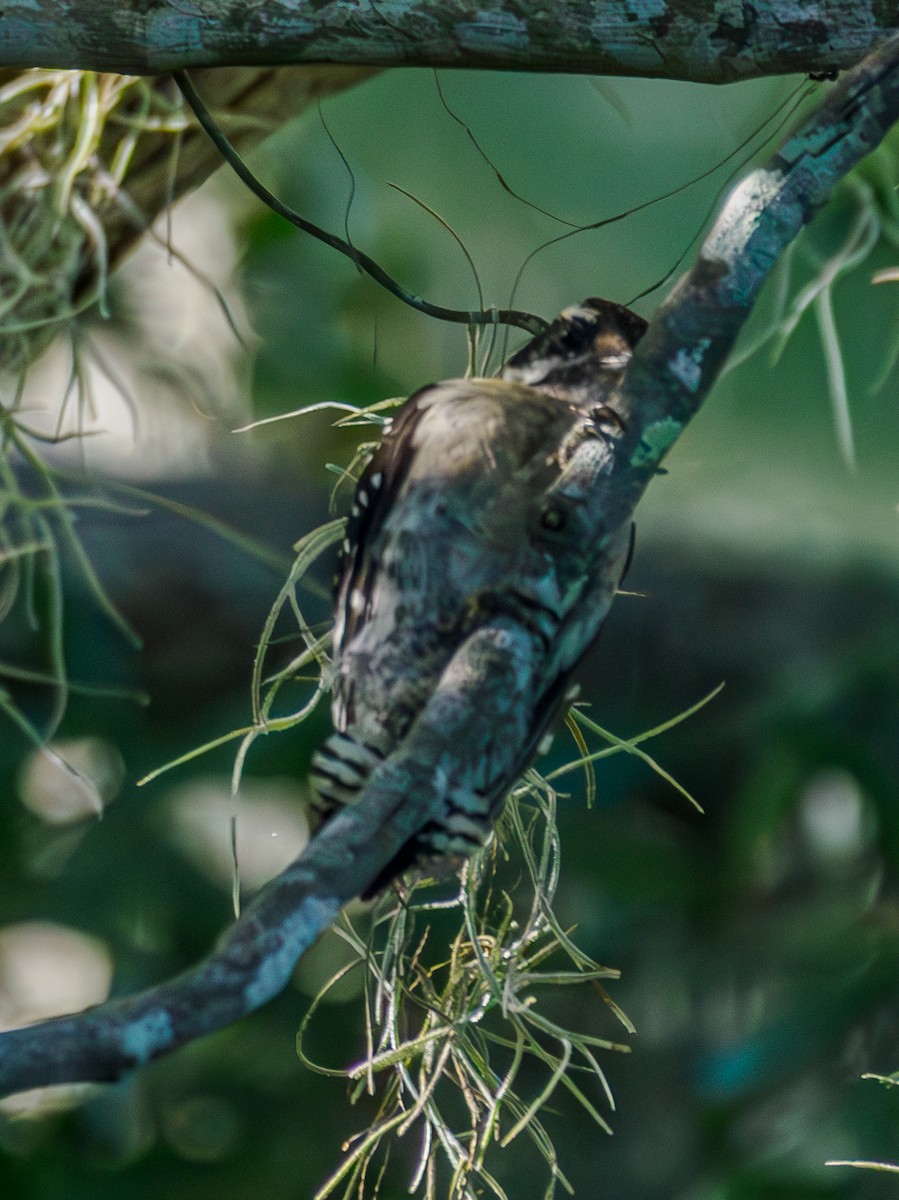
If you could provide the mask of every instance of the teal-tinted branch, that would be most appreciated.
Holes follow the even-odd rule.
[[[820,0],[813,4],[787,0],[754,0],[753,4],[711,0],[699,4],[685,0],[397,0],[281,0],[252,4],[237,0],[62,0],[7,0],[0,11],[0,67],[65,67],[150,75],[193,66],[325,63],[462,67],[656,76],[714,82],[771,74],[846,69],[899,29],[896,3],[884,0]]]
[[[499,725],[509,754],[514,755],[522,740],[520,695],[531,690],[532,637],[510,622],[500,619],[472,635],[449,664],[437,689],[400,748],[372,774],[362,803],[331,818],[295,862],[263,889],[207,959],[177,977],[133,997],[112,1000],[87,1011],[0,1034],[0,1096],[51,1083],[112,1081],[194,1039],[226,1026],[258,1008],[285,988],[299,958],[335,919],[341,907],[366,889],[443,801],[442,784],[451,764],[476,763]]]
[[[818,111],[794,132],[764,166],[753,171],[733,189],[694,263],[656,313],[629,366],[617,401],[628,428],[618,447],[611,472],[597,486],[595,501],[601,535],[614,533],[622,518],[628,518],[663,458],[710,391],[768,275],[781,254],[827,200],[837,183],[876,146],[899,117],[899,38],[894,37],[836,84]]]
[[[139,996],[111,1001],[87,1012],[0,1034],[0,1094],[55,1082],[110,1080],[258,1008],[286,984],[297,960],[347,901],[365,891],[406,841],[426,824],[441,802],[446,779],[484,754],[485,738],[514,755],[521,743],[519,696],[528,695],[539,668],[537,641],[510,619],[498,619],[464,642],[408,737],[371,777],[360,802],[331,819],[294,864],[266,887],[209,958],[190,971]],[[655,316],[630,365],[617,402],[627,417],[627,430],[609,455],[595,455],[596,441],[589,438],[571,460],[581,488],[587,471],[596,470],[596,487],[590,504],[596,540],[603,541],[627,521],[654,470],[710,389],[771,267],[845,174],[878,143],[899,116],[899,36],[854,69],[768,163],[748,176],[730,195],[695,264]]]

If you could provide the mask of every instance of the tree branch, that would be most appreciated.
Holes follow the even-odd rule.
[[[506,0],[474,7],[469,0],[359,0],[355,3],[308,0],[247,6],[246,0],[154,0],[140,4],[118,0],[75,0],[37,5],[31,0],[9,0],[0,14],[0,65],[66,67],[154,75],[181,67],[331,62],[372,66],[393,65],[470,67],[656,76],[718,83],[761,75],[846,69],[899,29],[895,6],[872,0],[820,0],[812,6],[789,0],[754,0],[753,4],[719,0],[702,5],[666,0],[646,4],[616,0]]]
[[[360,803],[333,818],[294,864],[267,887],[205,962],[177,978],[134,998],[112,1001],[87,1012],[0,1035],[0,1093],[51,1083],[112,1079],[258,1007],[285,986],[296,961],[344,903],[367,888],[400,846],[439,809],[448,779],[483,754],[484,712],[491,711],[490,743],[514,753],[521,740],[518,696],[527,694],[540,665],[534,641],[514,623],[498,621],[472,635],[451,662],[427,707],[400,748],[373,774]],[[899,36],[854,69],[764,167],[753,172],[732,193],[693,266],[657,314],[636,352],[616,402],[628,423],[609,460],[588,441],[572,460],[573,488],[590,486],[592,522],[598,544],[605,543],[629,516],[660,461],[708,393],[771,267],[845,174],[875,146],[899,117]]]
[[[764,165],[751,172],[732,191],[692,265],[656,313],[630,364],[617,403],[628,427],[606,482],[594,494],[594,504],[612,531],[619,514],[630,514],[662,460],[713,386],[773,266],[800,231],[824,205],[841,179],[877,146],[899,117],[899,34],[869,56],[835,86],[816,113],[804,121]]]
[[[133,997],[113,1000],[84,1012],[0,1034],[0,1095],[49,1084],[111,1081],[196,1038],[231,1023],[262,1005],[285,987],[299,958],[334,920],[342,906],[368,888],[405,843],[441,808],[450,772],[471,763],[471,773],[500,725],[504,736],[496,740],[513,759],[524,738],[524,719],[517,697],[532,690],[532,677],[538,666],[532,637],[515,624],[500,619],[472,635],[452,660],[434,694],[402,745],[371,776],[363,802],[332,817],[295,862],[263,889],[206,960],[173,979]],[[491,710],[492,728],[483,719],[484,709]]]

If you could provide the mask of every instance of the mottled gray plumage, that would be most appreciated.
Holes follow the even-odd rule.
[[[347,531],[334,630],[333,734],[313,759],[315,781],[324,813],[358,798],[370,771],[402,741],[459,645],[480,625],[498,614],[516,621],[531,634],[541,658],[540,688],[519,698],[526,711],[528,735],[516,752],[514,769],[493,770],[490,754],[483,756],[473,776],[453,784],[442,819],[426,828],[386,869],[373,891],[419,858],[470,852],[486,835],[500,803],[530,761],[546,729],[564,706],[572,671],[597,634],[627,565],[632,530],[623,528],[603,547],[582,536],[579,483],[566,469],[576,447],[591,438],[599,455],[622,430],[609,399],[646,324],[629,310],[602,300],[590,300],[565,312],[508,361],[499,378],[452,379],[414,393],[388,427],[359,480]]]

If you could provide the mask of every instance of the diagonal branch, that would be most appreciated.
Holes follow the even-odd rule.
[[[267,886],[207,960],[180,976],[136,997],[112,1001],[88,1011],[0,1035],[0,1094],[54,1082],[111,1080],[258,1007],[284,987],[296,962],[347,901],[365,891],[399,849],[440,807],[448,775],[483,754],[484,713],[491,711],[493,745],[520,746],[516,697],[527,691],[540,667],[533,639],[513,622],[498,620],[472,635],[452,660],[434,694],[404,743],[372,776],[359,804],[333,818],[294,864]],[[897,36],[853,70],[763,168],[754,171],[734,190],[690,270],[655,317],[636,352],[617,401],[628,425],[610,457],[575,454],[572,465],[579,488],[593,471],[592,520],[597,540],[604,543],[628,518],[662,458],[707,395],[773,264],[848,171],[873,149],[899,116],[899,40]]]
[[[256,1009],[284,989],[299,958],[336,917],[342,905],[366,890],[403,846],[443,804],[449,764],[477,763],[498,724],[509,727],[503,741],[512,756],[524,737],[517,697],[528,690],[536,664],[530,635],[512,623],[499,620],[472,635],[455,656],[432,697],[400,748],[371,775],[364,801],[330,819],[299,858],[263,889],[206,960],[175,978],[133,997],[116,999],[84,1012],[0,1034],[0,1095],[50,1083],[110,1081]],[[492,709],[493,732],[487,728],[482,714]]]
[[[628,426],[606,478],[596,487],[594,501],[599,533],[612,532],[630,515],[660,463],[710,391],[751,310],[768,275],[782,253],[823,206],[841,179],[877,146],[899,117],[899,34],[869,56],[835,86],[817,112],[805,120],[763,166],[752,171],[733,189],[691,267],[655,314],[631,361],[616,404]]]

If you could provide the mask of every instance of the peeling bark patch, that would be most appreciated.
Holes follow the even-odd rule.
[[[507,12],[483,10],[476,13],[471,20],[458,23],[456,30],[460,46],[464,47],[469,44],[479,48],[489,49],[491,42],[503,50],[515,49],[526,50],[531,44],[527,22]]]
[[[727,13],[722,13],[716,27],[711,32],[709,36],[711,42],[722,42],[726,43],[724,52],[738,54],[745,49],[751,38],[758,20],[758,12],[754,5],[747,3],[742,3],[736,20],[732,20]]]
[[[628,21],[638,26],[648,26],[653,38],[665,39],[676,18],[671,12],[668,0],[631,0],[626,9],[625,16]],[[599,25],[603,26],[603,34],[607,31],[608,19],[607,14],[603,13],[593,20],[592,30],[599,36]],[[663,58],[660,50],[656,49],[657,59]]]
[[[283,936],[279,944],[264,956],[254,977],[243,989],[243,995],[248,1011],[256,1009],[280,992],[289,980],[299,958],[322,930],[332,923],[340,909],[340,902],[335,899],[322,899],[312,896],[303,901],[292,915],[283,922],[282,929]]]
[[[203,18],[199,16],[192,16],[186,13],[179,13],[169,10],[160,12],[149,19],[147,26],[147,41],[150,46],[177,46],[181,50],[192,52],[202,51],[204,47],[203,26]],[[152,51],[150,57],[152,66]]]
[[[695,284],[698,289],[708,289],[716,287],[727,279],[731,272],[732,264],[726,262],[719,258],[708,258],[704,255],[697,259],[694,269]]]
[[[669,415],[660,420],[649,424],[643,432],[638,446],[631,457],[631,468],[639,469],[656,465],[679,436],[683,428],[682,423]]]
[[[305,0],[300,5],[294,0],[290,3],[281,3],[280,8],[284,10],[275,19],[282,23],[289,22],[289,35],[285,29],[285,37],[291,40],[311,38],[319,33],[321,22],[329,18],[309,19],[308,4]],[[231,36],[239,34],[251,40],[256,40],[265,35],[273,16],[260,10],[258,6],[250,5],[236,11],[232,18]],[[334,32],[352,27],[357,6],[338,3],[327,6],[336,10],[329,15],[334,24]],[[305,12],[296,12],[301,7]]]
[[[171,1017],[165,1010],[157,1008],[134,1020],[129,1021],[122,1034],[122,1048],[125,1055],[135,1065],[143,1065],[156,1057],[174,1041],[174,1034]]]
[[[780,21],[780,27],[798,46],[809,46],[815,49],[822,49],[830,45],[831,37],[831,32],[825,24],[818,20]]]
[[[656,75],[663,72],[664,56],[653,37],[639,37],[627,44],[627,56],[637,74]],[[590,22],[589,33],[599,46],[607,49],[609,63],[614,64],[618,62],[619,47],[610,45],[607,17],[602,12]],[[654,30],[655,22],[666,22],[668,17],[658,17],[650,21],[650,27]],[[636,15],[629,13],[628,18],[638,29],[640,23]],[[620,69],[616,66],[610,73],[618,74]]]
[[[626,16],[632,20],[649,21],[655,18],[666,18],[668,6],[666,0],[632,0],[627,6]]]
[[[758,224],[759,217],[776,198],[784,184],[784,176],[782,172],[759,168],[744,179],[732,192],[724,210],[707,238],[703,251],[703,257],[707,259],[719,259],[728,264],[733,263],[744,250]]]
[[[672,372],[682,385],[691,393],[696,393],[702,381],[702,367],[704,356],[710,345],[710,339],[706,337],[699,340],[698,344],[689,349],[681,348],[671,361],[670,366]]]

